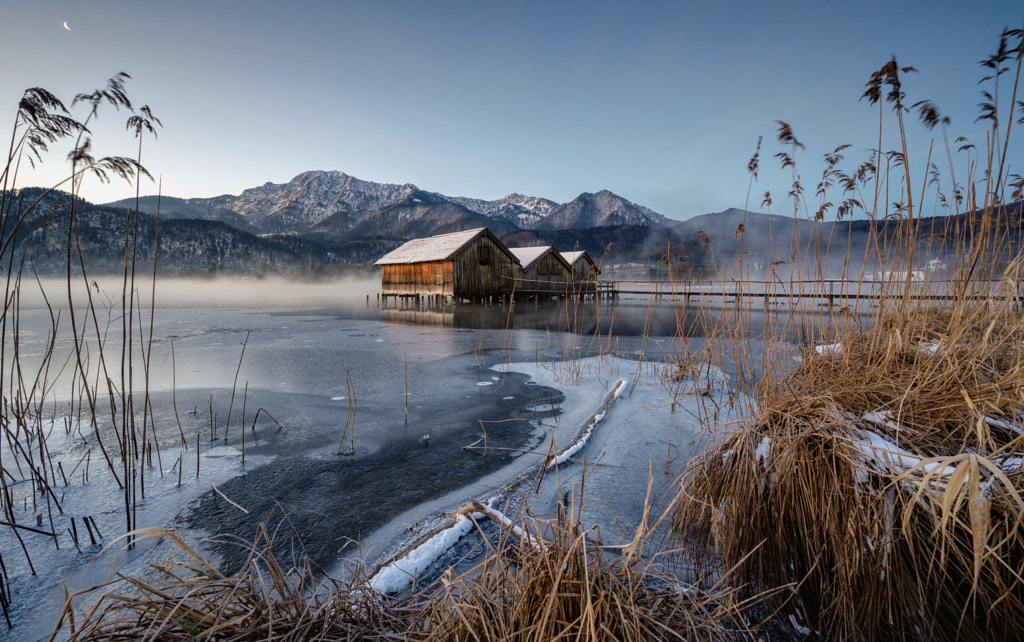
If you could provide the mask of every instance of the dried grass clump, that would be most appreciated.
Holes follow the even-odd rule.
[[[388,603],[385,598],[366,588],[365,578],[358,574],[346,583],[324,577],[322,572],[306,563],[285,569],[274,557],[265,529],[260,533],[242,570],[231,578],[224,575],[181,541],[174,532],[151,529],[140,539],[165,538],[176,544],[175,552],[163,563],[153,565],[147,577],[119,577],[115,592],[106,592],[77,626],[69,597],[55,635],[67,624],[66,638],[70,641],[159,640],[271,640],[279,642],[306,640],[404,640],[397,632],[408,619],[400,608]]]
[[[764,388],[758,413],[690,463],[674,518],[676,533],[708,545],[692,547],[707,565],[718,550],[750,593],[790,584],[797,586],[790,600],[778,604],[785,614],[831,636],[853,639],[1012,639],[1024,626],[1024,529],[1021,524],[1024,442],[1024,324],[1018,311],[994,298],[983,305],[960,303],[941,309],[920,308],[878,319],[871,329],[845,335],[840,345],[806,352],[795,371]]]
[[[576,511],[559,519],[514,525],[502,516],[496,517],[501,529],[484,561],[459,575],[450,569],[434,582],[393,597],[382,596],[371,588],[359,566],[346,583],[330,579],[307,564],[286,571],[274,558],[265,529],[253,545],[250,560],[236,576],[226,578],[170,531],[137,532],[141,539],[162,538],[172,541],[176,552],[165,563],[153,565],[150,577],[124,577],[89,591],[108,590],[92,610],[76,623],[72,603],[83,595],[69,597],[55,635],[77,642],[125,640],[411,640],[415,641],[490,640],[543,641],[559,639],[588,640],[720,640],[751,636],[744,619],[745,608],[761,599],[740,603],[733,592],[718,585],[705,589],[681,585],[673,575],[660,573],[642,556],[649,533],[642,526],[631,545],[621,550],[602,549],[582,526]]]
[[[710,640],[731,639],[746,629],[740,608],[720,585],[706,591],[680,585],[674,577],[656,572],[652,562],[642,559],[644,534],[638,535],[632,546],[623,551],[607,551],[591,541],[592,533],[584,529],[576,518],[525,525],[516,539],[503,536],[485,561],[461,575],[446,574],[435,587],[420,618],[424,640],[515,640],[519,641],[574,640]]]

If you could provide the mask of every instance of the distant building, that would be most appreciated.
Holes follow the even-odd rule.
[[[549,295],[554,296],[564,296],[571,293],[572,268],[562,255],[551,246],[537,246],[535,247],[510,248],[510,252],[517,258],[520,266],[517,272],[516,293],[533,296]]]
[[[575,284],[584,284],[589,282],[596,281],[601,272],[600,268],[594,261],[586,251],[573,251],[569,252],[561,252],[563,259],[571,266],[573,273],[572,279]]]
[[[449,297],[453,300],[482,301],[490,297],[510,294],[519,261],[498,238],[485,227],[471,230],[412,240],[380,258],[375,264],[382,268],[382,297]]]
[[[585,252],[560,253],[551,246],[508,249],[487,227],[412,240],[381,257],[374,265],[382,267],[381,294],[384,304],[391,297],[403,307],[424,304],[430,307],[457,301],[483,302],[489,300],[520,297],[615,296],[614,287],[600,288],[596,281],[599,269]],[[575,276],[573,263],[578,264],[579,276]]]

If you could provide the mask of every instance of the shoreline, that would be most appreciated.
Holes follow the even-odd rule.
[[[402,592],[415,576],[437,576],[435,562],[464,538],[478,542],[482,534],[460,517],[473,501],[505,515],[506,526],[514,528],[521,513],[528,512],[535,518],[551,517],[565,508],[567,496],[577,502],[583,523],[595,531],[594,540],[610,548],[631,542],[638,529],[643,531],[651,514],[660,527],[668,493],[652,492],[654,486],[663,487],[677,477],[679,469],[700,446],[705,433],[698,420],[701,395],[693,394],[692,380],[673,392],[665,383],[667,364],[631,361],[616,357],[592,357],[553,364],[520,363],[500,364],[493,369],[527,374],[532,382],[553,387],[565,394],[559,427],[551,433],[549,444],[520,458],[480,480],[403,513],[362,541],[360,563],[369,573],[371,584],[387,593]],[[720,401],[728,384],[724,372],[712,374],[713,395]],[[340,577],[355,560],[349,559],[327,572]],[[576,493],[584,493],[593,500],[582,501]],[[474,542],[462,543],[459,550],[474,546]],[[637,502],[637,496],[650,500]]]

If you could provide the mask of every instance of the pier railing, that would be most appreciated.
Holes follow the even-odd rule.
[[[711,304],[761,300],[765,307],[779,304],[817,301],[821,305],[841,305],[854,306],[859,302],[877,303],[884,300],[946,301],[955,299],[979,301],[988,300],[1002,288],[1012,287],[1007,293],[1018,308],[1024,307],[1024,284],[1009,284],[1003,281],[972,282],[972,292],[958,295],[953,292],[957,282],[946,280],[914,280],[907,286],[906,282],[895,280],[844,280],[840,279],[777,281],[757,280],[717,280],[682,282],[626,280],[611,281],[557,282],[509,278],[511,289],[493,294],[488,300],[503,301],[512,296],[533,298],[577,296],[611,300],[624,296],[661,299],[673,299],[687,303]],[[450,296],[385,293],[377,296],[379,303],[392,299],[406,307],[450,305],[454,302]]]
[[[957,281],[937,280],[911,280],[909,290],[905,289],[906,282],[898,280],[853,280],[827,279],[789,281],[744,280],[685,282],[645,281],[625,281],[607,282],[607,286],[621,295],[672,297],[686,301],[713,299],[733,300],[748,299],[763,299],[765,303],[789,300],[816,299],[832,304],[837,302],[894,300],[908,298],[914,300],[941,301],[961,298],[980,301],[989,299],[1001,287],[1008,286],[1002,280],[971,284],[975,292],[960,298],[952,292]],[[1015,299],[1019,305],[1024,295],[1024,284],[1016,284]]]

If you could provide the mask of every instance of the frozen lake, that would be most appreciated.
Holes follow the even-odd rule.
[[[502,364],[533,364],[538,367],[609,353],[635,364],[669,359],[679,347],[676,326],[699,338],[702,326],[694,316],[670,304],[653,307],[642,301],[595,308],[593,303],[457,309],[450,313],[376,309],[371,284],[158,283],[149,380],[152,410],[145,420],[159,445],[141,469],[135,526],[183,528],[193,540],[212,534],[228,536],[202,546],[230,572],[246,557],[237,541],[251,540],[258,525],[266,524],[278,533],[274,542],[284,560],[300,552],[327,569],[343,558],[368,554],[357,546],[401,515],[502,471],[524,452],[544,448],[564,414],[583,410],[565,407],[565,385]],[[25,484],[13,484],[13,506],[18,522],[57,532],[57,541],[36,532],[22,532],[28,556],[9,529],[0,529],[0,545],[13,599],[11,640],[29,640],[47,634],[63,601],[62,582],[73,592],[106,580],[113,554],[95,559],[101,548],[126,530],[124,495],[97,449],[98,437],[109,447],[117,438],[105,423],[120,410],[100,407],[98,434],[70,403],[73,367],[63,366],[48,371],[47,437],[57,493],[47,504]],[[23,365],[37,363],[50,345],[50,315],[45,309],[23,310],[17,345]],[[119,288],[104,282],[96,295],[113,309],[100,313],[100,333],[108,340],[106,376],[120,380],[120,337]],[[61,310],[52,363],[64,364],[73,347],[66,330],[67,310]],[[119,570],[138,568],[152,551],[140,545],[121,558]],[[103,535],[94,544],[82,533],[72,542],[72,516],[80,531],[87,516]],[[137,356],[132,381],[140,423],[145,384]],[[134,319],[135,337],[149,333],[149,314]],[[485,436],[490,447],[486,456],[467,448]],[[378,535],[372,556],[387,553],[387,543]],[[95,349],[88,364],[93,377],[101,369]],[[10,468],[11,452],[0,451]],[[606,372],[595,379],[605,386]]]

